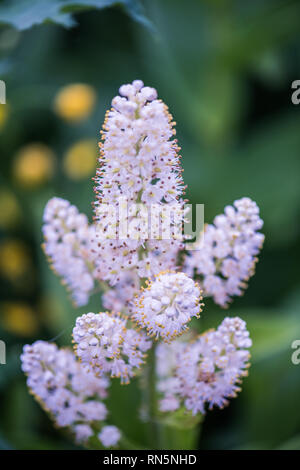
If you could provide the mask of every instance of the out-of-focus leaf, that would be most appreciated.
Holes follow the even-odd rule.
[[[16,434],[24,436],[28,431],[26,430],[34,425],[35,419],[35,409],[38,405],[34,402],[33,398],[29,393],[25,381],[25,377],[21,377],[20,380],[15,381],[10,385],[9,392],[5,397],[3,403],[3,408],[2,412],[3,416],[3,421],[5,425],[6,437],[12,442],[16,442],[15,439]]]
[[[278,450],[300,450],[300,434],[297,435],[281,444],[277,449]]]
[[[275,448],[283,441],[287,440],[299,431],[299,416],[297,412],[298,407],[300,380],[299,367],[291,363],[291,351],[288,350],[276,355],[270,355],[268,359],[253,364],[250,369],[250,374],[243,384],[243,391],[240,399],[243,406],[243,411],[240,417],[247,425],[246,436],[246,440],[250,441],[258,441],[265,442],[265,448]],[[299,333],[295,332],[294,338],[299,338]],[[286,348],[289,349],[288,343]]]
[[[296,38],[299,33],[299,22],[297,21],[300,11],[300,7],[299,2],[293,1],[285,2],[281,0],[273,0],[271,1],[262,2],[251,4],[253,2],[247,2],[251,7],[246,8],[240,7],[239,2],[236,3],[237,10],[234,22],[234,30],[227,28],[227,36],[219,39],[223,39],[223,44],[218,43],[219,49],[220,59],[234,67],[242,68],[251,66],[268,51],[273,50],[278,44],[282,45],[293,38]]]
[[[0,63],[0,72],[1,76],[3,76],[7,73],[9,72],[11,66],[11,62],[8,60],[1,60]]]
[[[62,6],[62,2],[58,0],[6,0],[0,4],[0,22],[2,23],[11,25],[20,30],[24,30],[36,25],[49,21],[57,23],[67,27],[74,25],[71,15],[62,13],[61,10]]]
[[[280,85],[280,84],[284,86],[284,82],[287,78],[285,65],[283,61],[283,57],[273,51],[268,51],[257,58],[254,62],[254,66],[256,74],[263,80],[268,83],[268,86],[273,87]]]
[[[156,32],[156,29],[154,25],[150,20],[144,13],[144,10],[140,2],[136,0],[124,0],[124,4],[126,11],[132,19],[149,29],[152,32]]]
[[[300,5],[296,0],[287,2],[280,0],[253,2],[211,2],[210,0],[189,2],[185,7],[184,15],[182,12],[182,0],[176,0],[152,0],[148,6],[149,14],[164,36],[164,42],[170,47],[169,51],[181,67],[188,81],[197,80],[199,76],[196,71],[202,72],[202,61],[205,61],[205,66],[214,67],[216,63],[224,65],[229,69],[237,71],[239,69],[248,67],[252,68],[256,60],[279,44],[284,44],[299,34],[299,25],[298,18],[300,10]],[[185,31],[184,42],[178,31]],[[194,73],[190,73],[192,69]]]
[[[69,441],[57,440],[49,439],[48,437],[42,438],[44,437],[37,434],[25,432],[20,433],[16,432],[14,437],[19,450],[78,450],[78,447],[72,444],[71,440]]]
[[[195,108],[195,122],[198,128],[201,140],[205,145],[213,147],[225,147],[230,141],[245,102],[243,98],[243,88],[237,75],[220,66],[215,66],[203,71],[199,79],[195,93],[195,98],[199,104]]]
[[[153,30],[152,23],[148,20],[144,14],[142,6],[138,0],[66,0],[62,2],[59,0],[7,0],[0,5],[0,23],[9,24],[20,30],[25,30],[33,26],[48,22],[56,23],[66,27],[74,26],[76,23],[72,17],[71,13],[94,9],[101,9],[118,5],[122,5],[127,13],[136,21],[150,29]]]
[[[298,317],[299,313],[300,301],[300,286],[297,286],[296,288],[292,290],[289,294],[281,303],[281,307],[284,311],[294,315]]]
[[[230,450],[267,450],[269,449],[268,445],[263,442],[248,442],[248,443],[235,447],[232,449]]]
[[[18,345],[14,345],[13,347],[7,347],[6,361],[6,365],[1,365],[0,376],[0,391],[6,387],[12,381],[17,377],[21,375],[20,362],[20,355],[22,347]]]
[[[62,8],[62,11],[67,12],[74,12],[81,11],[89,9],[102,9],[106,7],[110,7],[116,5],[122,5],[128,15],[134,20],[148,28],[149,30],[154,31],[155,29],[152,22],[145,16],[144,10],[139,0],[102,0],[100,3],[99,0],[66,0]]]
[[[188,151],[185,179],[195,203],[205,203],[206,217],[211,217],[221,212],[226,204],[231,204],[234,200],[247,195],[256,201],[260,208],[262,217],[265,223],[263,228],[268,246],[273,248],[294,240],[299,232],[298,215],[300,204],[300,187],[299,183],[300,165],[299,153],[300,137],[298,130],[300,121],[298,112],[280,115],[276,120],[270,120],[249,133],[238,149],[227,154],[212,154],[208,152],[204,153],[197,159],[192,156],[200,152],[196,147]],[[192,167],[189,166],[192,161]]]
[[[0,434],[0,450],[13,450],[13,446],[1,435],[1,432]]]
[[[298,318],[293,315],[288,315],[283,311],[278,312],[265,310],[258,311],[250,312],[244,315],[242,310],[239,315],[246,321],[253,341],[253,346],[251,349],[253,363],[261,361],[272,357],[276,357],[277,354],[290,351],[292,354],[291,345],[294,339],[300,338],[300,327]]]
[[[234,158],[233,164],[235,169],[233,176],[236,194],[231,196],[232,200],[246,194],[256,200],[261,207],[262,216],[266,224],[264,228],[272,235],[268,240],[268,244],[279,244],[287,240],[291,240],[298,234],[298,213],[300,205],[300,189],[298,175],[300,171],[300,161],[298,153],[300,141],[300,136],[297,130],[300,122],[299,113],[283,116],[275,122],[265,126],[264,130],[259,129],[250,136],[248,144]],[[224,192],[232,192],[228,185],[224,185]],[[289,184],[282,184],[283,180]]]
[[[300,30],[298,19],[300,12],[300,3],[295,1],[287,2],[278,0],[255,2],[229,2],[194,1],[185,6],[185,13],[181,14],[182,0],[153,0],[148,5],[149,17],[156,24],[162,39],[158,48],[151,36],[140,35],[141,47],[143,51],[148,50],[152,57],[148,64],[161,87],[164,82],[168,91],[173,89],[177,96],[175,102],[182,101],[183,120],[182,125],[193,131],[200,145],[207,144],[211,151],[212,144],[225,145],[232,140],[233,130],[243,123],[242,118],[247,102],[243,86],[243,75],[245,71],[258,72],[259,76],[266,77],[270,84],[272,73],[272,83],[278,81],[278,68],[284,73],[285,66],[278,66],[278,45],[287,46],[291,43],[297,44],[297,36]],[[184,42],[178,32],[184,30]],[[261,74],[262,64],[264,64],[265,74]]]

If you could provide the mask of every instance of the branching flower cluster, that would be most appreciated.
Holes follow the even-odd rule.
[[[263,222],[260,218],[258,206],[249,198],[245,197],[234,202],[233,206],[226,206],[223,214],[216,216],[213,224],[206,226],[204,235],[205,239],[205,246],[192,252],[192,256],[186,256],[184,269],[190,276],[199,275],[202,284],[206,296],[212,296],[215,302],[223,307],[227,305],[233,295],[239,296],[247,286],[246,282],[253,275],[257,257],[264,240],[264,235],[258,231],[262,228]]]
[[[56,345],[42,341],[37,341],[32,346],[26,345],[21,357],[22,363],[22,369],[28,377],[27,384],[32,393],[40,403],[43,408],[51,414],[56,424],[61,427],[69,427],[79,442],[84,441],[93,436],[106,417],[108,412],[102,401],[106,398],[109,382],[105,377],[97,378],[94,374],[90,373],[77,361],[73,352],[67,349],[58,349]]]
[[[93,268],[91,245],[93,227],[89,226],[87,217],[83,214],[79,213],[78,209],[67,201],[63,199],[55,197],[50,200],[46,206],[44,213],[44,217],[43,234],[46,241],[44,245],[44,249],[55,272],[62,277],[63,281],[71,291],[74,302],[79,306],[84,305],[88,302],[89,296],[94,287]]]
[[[169,345],[162,344],[158,354],[162,361],[164,355],[171,357],[168,365],[160,374],[158,382],[158,391],[162,393],[163,397],[160,402],[160,410],[165,411],[173,411],[179,408],[182,403],[189,410],[194,414],[199,413],[205,414],[205,407],[207,403],[209,410],[215,406],[222,408],[228,404],[228,398],[233,397],[241,390],[238,385],[243,377],[247,375],[248,362],[250,357],[248,349],[252,344],[245,322],[239,318],[230,318],[226,317],[216,330],[208,331],[191,342],[172,343],[171,350]]]
[[[89,313],[77,318],[73,333],[76,354],[82,364],[86,366],[87,370],[94,372],[96,376],[104,377],[108,375],[120,378],[122,383],[128,383],[130,377],[132,377],[136,368],[140,368],[144,361],[145,353],[151,346],[151,341],[148,340],[146,335],[131,328],[126,328],[126,319],[121,317],[120,314],[110,314],[107,312],[102,312],[98,314]]]
[[[87,313],[77,318],[73,331],[73,349],[59,349],[56,345],[41,341],[25,346],[21,359],[29,388],[45,410],[50,413],[58,426],[69,429],[75,436],[76,441],[91,447],[122,445],[123,433],[107,421],[108,411],[104,402],[112,379],[128,384],[135,375],[143,380],[147,377],[157,380],[155,386],[147,385],[152,394],[151,402],[157,404],[154,418],[152,405],[146,418],[158,420],[162,413],[172,413],[179,409],[188,414],[203,414],[214,406],[222,408],[240,389],[241,379],[248,374],[251,341],[244,320],[226,317],[218,328],[200,334],[187,332],[192,322],[195,326],[203,308],[203,297],[208,296],[224,308],[234,295],[241,295],[254,268],[264,237],[259,231],[262,225],[257,204],[248,198],[237,200],[205,228],[203,243],[191,251],[183,230],[186,214],[181,166],[173,119],[153,88],[146,87],[137,79],[132,84],[120,86],[120,95],[112,99],[112,109],[107,112],[103,128],[98,169],[95,178],[94,219],[92,223],[66,200],[54,197],[46,205],[43,224],[44,250],[54,270],[68,289],[76,306],[87,305],[91,295],[101,291],[104,310],[99,313]]]

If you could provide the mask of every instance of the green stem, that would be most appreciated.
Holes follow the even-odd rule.
[[[196,450],[198,447],[198,442],[201,430],[201,422],[198,425],[192,428],[186,429],[187,428],[180,429],[179,427],[175,427],[166,425],[163,426],[163,431],[162,436],[165,450]]]
[[[157,344],[155,341],[148,355],[148,363],[147,380],[146,384],[148,399],[148,407],[150,434],[150,442],[153,449],[158,449],[160,445],[160,433],[159,424],[157,420],[157,403],[156,380],[156,348]]]

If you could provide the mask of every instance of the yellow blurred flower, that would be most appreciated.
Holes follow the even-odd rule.
[[[17,201],[13,193],[3,188],[0,192],[0,228],[5,229],[9,228],[13,226],[17,223],[20,218],[21,211]]]
[[[28,250],[25,244],[17,240],[7,240],[0,244],[0,272],[2,276],[10,280],[14,280],[24,275],[30,269],[31,265],[31,260],[29,255]]]
[[[8,105],[6,104],[0,104],[0,130],[4,127],[7,120],[8,114]]]
[[[67,176],[72,179],[76,180],[83,179],[91,175],[95,171],[97,160],[97,154],[98,150],[96,141],[92,139],[87,140],[82,140],[71,146],[65,155],[63,160],[63,164],[64,170]]]
[[[18,183],[26,187],[36,187],[43,184],[53,176],[55,163],[55,158],[51,149],[42,143],[35,143],[24,146],[19,151],[14,161],[13,168],[13,174]]]
[[[55,98],[54,104],[54,108],[57,114],[65,120],[74,122],[82,120],[86,118],[90,115],[95,104],[96,98],[96,93],[93,87],[85,84],[72,84],[64,87],[59,91]]]
[[[1,311],[0,316],[1,324],[5,329],[18,335],[27,336],[32,336],[37,332],[38,328],[38,319],[36,313],[31,306],[25,303],[21,302],[3,302],[1,305]]]

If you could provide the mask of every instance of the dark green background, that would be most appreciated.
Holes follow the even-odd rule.
[[[248,195],[260,205],[266,239],[256,272],[243,298],[236,298],[227,312],[208,301],[199,324],[200,329],[217,325],[225,315],[239,315],[247,321],[254,344],[249,378],[245,379],[242,394],[223,411],[216,410],[207,414],[199,444],[200,449],[265,448],[300,448],[300,367],[291,363],[291,341],[300,338],[299,208],[300,204],[300,108],[291,103],[291,82],[300,78],[300,2],[272,0],[185,0],[147,0],[143,17],[138,2],[131,1],[98,11],[82,9],[73,16],[77,23],[68,30],[52,21],[70,22],[69,12],[51,19],[51,11],[45,22],[22,31],[14,48],[0,47],[0,78],[5,80],[11,110],[9,120],[0,134],[1,184],[14,192],[22,208],[22,221],[13,231],[0,234],[4,238],[19,238],[29,245],[35,269],[35,284],[29,289],[19,289],[3,278],[0,293],[2,300],[25,300],[35,308],[46,295],[54,300],[51,312],[40,311],[40,329],[35,338],[22,338],[0,329],[0,337],[7,342],[7,364],[0,367],[0,448],[36,449],[73,447],[71,440],[57,432],[27,391],[24,377],[20,371],[19,356],[23,343],[40,339],[49,340],[62,332],[58,344],[69,344],[72,325],[76,316],[88,309],[74,309],[59,281],[50,270],[40,248],[42,211],[47,199],[55,195],[66,198],[91,216],[92,184],[90,180],[77,183],[68,180],[59,166],[51,183],[35,191],[23,190],[12,181],[12,160],[20,147],[33,141],[45,142],[61,157],[68,146],[80,138],[94,138],[98,135],[106,110],[121,84],[138,78],[157,89],[160,97],[167,103],[177,123],[178,139],[182,150],[185,182],[188,186],[187,195],[192,203],[205,203],[205,220],[210,223],[214,216],[235,199]],[[63,122],[52,111],[53,97],[62,85],[82,81],[94,86],[98,94],[96,109],[86,122],[75,126]],[[145,429],[138,419],[139,389],[134,383],[126,388],[114,384],[110,399],[111,419],[133,440],[144,445]],[[37,2],[32,0],[0,1],[0,35],[13,25],[23,29],[22,11],[27,13],[26,24],[44,21],[43,15],[51,3],[65,4],[63,0]],[[100,310],[99,298],[92,298],[88,310]],[[77,4],[92,5],[98,2],[83,0]]]

